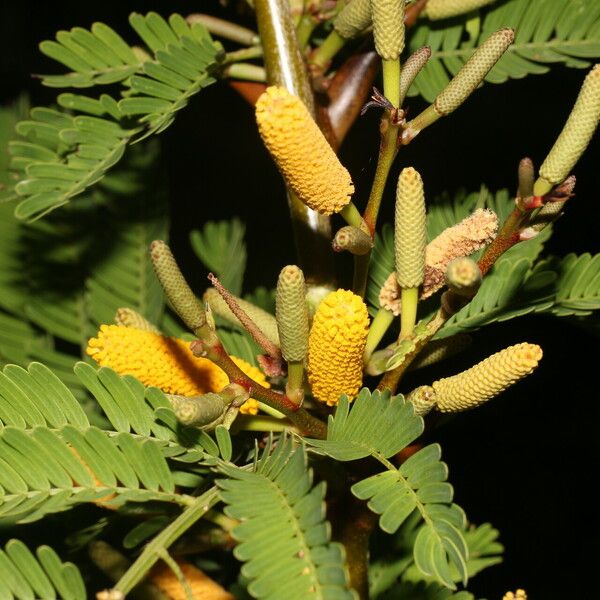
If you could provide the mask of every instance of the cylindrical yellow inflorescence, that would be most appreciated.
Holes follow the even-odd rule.
[[[235,600],[233,596],[216,582],[210,578],[203,572],[191,564],[186,562],[178,562],[179,567],[192,592],[192,598],[200,600]],[[148,580],[160,590],[170,600],[187,600],[188,595],[176,576],[168,565],[161,562],[150,571]]]
[[[349,39],[358,35],[371,25],[371,0],[351,0],[340,12],[334,19],[334,29],[344,38]]]
[[[436,381],[431,386],[435,393],[436,409],[442,412],[457,412],[474,408],[493,398],[525,376],[530,374],[537,366],[542,356],[542,350],[538,345],[527,343],[521,343],[505,349],[491,356],[463,373]]]
[[[282,354],[286,361],[300,362],[305,359],[308,348],[309,320],[306,298],[306,287],[303,273],[301,269],[295,265],[288,265],[282,269],[278,279],[276,297],[276,315]]]
[[[367,309],[361,298],[349,291],[339,289],[328,294],[319,305],[315,314],[309,338],[308,363],[308,379],[312,389],[312,393],[315,398],[330,405],[336,405],[341,394],[347,394],[351,400],[359,390],[362,383],[363,356],[368,330],[369,321]]]
[[[405,0],[371,0],[371,11],[372,15],[375,45],[377,53],[385,60],[396,60],[403,51],[405,42],[404,9]]]
[[[166,393],[185,396],[196,396],[210,392],[220,392],[229,382],[228,375],[210,360],[195,357],[189,348],[189,342],[143,330],[115,325],[102,325],[96,337],[89,340],[87,352],[98,364],[111,368],[120,374],[129,374],[134,376],[146,386],[156,386]],[[243,360],[232,356],[233,361],[248,377],[267,388],[271,387],[261,371]],[[257,400],[250,399],[241,408],[241,413],[256,414],[258,410]]]
[[[431,20],[438,20],[452,17],[472,11],[482,7],[495,1],[496,0],[428,0],[423,13]]]
[[[446,115],[457,109],[479,85],[484,79],[487,74],[508,48],[514,39],[514,30],[506,28],[493,33],[482,45],[477,48],[473,54],[457,74],[437,97],[433,105],[437,114]]]
[[[423,184],[420,174],[413,168],[402,169],[398,182],[396,197],[395,220],[395,257],[396,275],[398,283],[401,288],[417,288],[423,283],[425,271],[425,250],[427,242],[426,225],[426,214]]]
[[[539,172],[541,177],[551,184],[558,184],[565,179],[588,145],[593,134],[600,121],[600,64],[598,64],[587,74],[575,104],[563,129],[541,167]]]
[[[295,192],[299,199],[312,209],[327,216],[338,212],[350,202],[354,189],[350,175],[340,162],[301,100],[281,87],[271,86],[261,95],[256,104],[256,117],[260,134],[265,144],[290,188]]]
[[[522,589],[517,589],[514,593],[511,591],[508,592],[504,595],[502,600],[527,600],[528,597],[526,591]]]

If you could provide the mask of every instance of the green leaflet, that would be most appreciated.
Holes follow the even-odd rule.
[[[244,238],[245,232],[245,225],[238,219],[232,219],[231,221],[207,222],[201,230],[193,230],[190,234],[190,241],[194,251],[203,264],[217,276],[225,288],[237,297],[241,294],[247,255]]]
[[[79,27],[57,33],[57,40],[42,42],[40,48],[44,53],[71,69],[71,74],[43,77],[44,84],[56,87],[86,87],[117,82],[125,86],[124,98],[118,101],[105,93],[96,98],[68,93],[59,95],[57,101],[62,110],[40,107],[32,109],[30,118],[19,122],[15,130],[22,138],[10,144],[11,168],[19,175],[12,191],[4,195],[20,198],[14,213],[21,220],[35,220],[68,203],[103,179],[109,170],[120,161],[129,144],[166,129],[174,120],[176,112],[187,105],[190,97],[215,81],[209,74],[221,52],[221,47],[213,42],[205,28],[198,24],[190,27],[180,15],[172,15],[167,22],[154,12],[144,16],[134,13],[130,17],[131,25],[155,55],[142,57],[128,46],[119,35],[106,25],[94,23],[91,32]]]
[[[451,589],[456,589],[452,577],[451,564],[459,571],[461,580],[466,584],[468,549],[462,534],[466,520],[461,509],[452,504],[453,488],[446,481],[448,473],[447,466],[440,460],[441,450],[438,444],[427,445],[397,468],[386,459],[396,454],[419,436],[423,430],[423,419],[414,414],[413,406],[400,395],[391,397],[389,393],[372,392],[364,388],[354,400],[351,411],[346,396],[341,397],[334,416],[329,418],[327,440],[305,440],[312,446],[338,460],[345,461],[354,460],[371,455],[384,464],[387,470],[354,484],[350,491],[359,498],[368,501],[369,509],[380,515],[379,524],[382,530],[393,534],[413,512],[417,511],[424,522],[417,535],[413,550],[415,563],[423,574],[433,577]]]
[[[431,22],[423,19],[415,29],[410,41],[410,46],[412,50],[427,45],[431,47],[432,55],[426,66],[417,77],[409,92],[410,96],[419,94],[431,102],[468,59],[475,48],[493,32],[503,27],[515,28],[515,42],[486,77],[486,82],[501,83],[513,78],[522,78],[528,75],[546,73],[551,63],[562,63],[569,67],[582,68],[588,67],[594,58],[600,56],[600,5],[594,0],[536,0],[535,4],[527,0],[511,0],[495,3],[476,14],[469,20],[463,16],[445,21]]]
[[[228,478],[218,480],[222,499],[227,505],[226,514],[241,521],[231,533],[238,542],[234,555],[243,562],[242,575],[250,580],[248,591],[256,598],[283,598],[297,600],[313,598],[334,599],[356,598],[356,594],[349,588],[344,561],[343,547],[330,541],[330,526],[324,519],[324,503],[325,487],[323,483],[312,487],[312,472],[306,467],[306,456],[303,448],[294,448],[289,438],[280,439],[272,454],[269,444],[252,472],[224,463],[218,469]]]
[[[36,598],[53,599],[59,597],[65,600],[85,600],[87,597],[84,581],[77,567],[69,562],[63,562],[53,549],[48,546],[41,546],[36,549],[35,556],[22,541],[10,539],[4,549],[0,548],[0,597],[9,600],[16,598]]]

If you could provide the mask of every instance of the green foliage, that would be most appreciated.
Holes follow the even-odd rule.
[[[466,584],[468,548],[462,534],[466,520],[461,509],[452,503],[453,489],[446,481],[448,473],[447,466],[440,461],[441,450],[438,444],[426,445],[397,468],[386,459],[396,454],[419,436],[423,430],[423,419],[415,414],[411,403],[405,401],[403,397],[363,389],[355,399],[351,411],[346,396],[341,397],[334,416],[329,418],[327,440],[306,440],[314,447],[338,460],[347,461],[373,456],[385,465],[388,470],[362,480],[352,486],[351,491],[356,497],[367,501],[370,509],[380,516],[379,525],[384,532],[394,533],[413,512],[417,511],[424,522],[415,539],[413,551],[415,563],[423,574],[434,577],[448,587],[455,589],[451,566],[458,570],[461,580]]]
[[[51,600],[58,598],[66,600],[85,600],[87,597],[84,581],[79,571],[75,565],[69,562],[63,562],[53,549],[48,546],[41,546],[37,548],[35,556],[22,541],[10,539],[4,549],[0,548],[0,597],[7,600],[18,599],[40,598]]]
[[[226,513],[242,522],[233,529],[232,535],[239,542],[234,551],[235,556],[244,563],[241,574],[250,580],[248,591],[256,598],[270,598],[283,597],[293,599],[316,598],[331,599],[356,598],[355,594],[348,587],[347,575],[345,571],[343,546],[330,542],[330,526],[324,519],[325,484],[321,483],[312,488],[312,471],[307,468],[305,451],[301,448],[294,448],[290,438],[281,438],[271,454],[269,444],[253,470],[249,472],[229,464],[222,465],[219,470],[229,478],[218,481],[223,501],[227,504]]]
[[[213,271],[220,280],[223,286],[233,294],[239,296],[242,291],[243,278],[246,265],[247,254],[244,239],[245,227],[238,218],[230,221],[207,222],[201,230],[193,230],[190,234],[190,241],[193,249],[197,256],[209,270]]]
[[[121,82],[124,87],[122,99],[118,100],[104,93],[97,98],[68,93],[59,94],[57,100],[60,110],[41,107],[32,109],[30,119],[18,122],[16,129],[22,139],[10,143],[11,167],[18,174],[19,180],[14,187],[14,197],[19,199],[14,213],[20,219],[35,220],[66,204],[101,180],[122,157],[128,144],[164,130],[173,122],[176,113],[188,103],[190,97],[215,81],[208,73],[214,66],[221,51],[220,46],[212,41],[206,29],[198,23],[190,28],[180,15],[172,15],[168,23],[154,12],[144,16],[133,12],[129,22],[153,54],[142,61],[109,26],[97,23],[92,26],[92,32],[77,27],[68,32],[58,32],[57,41],[41,42],[41,51],[75,71],[65,76],[52,76],[42,79],[47,85],[85,87],[96,84]]]
[[[431,102],[470,57],[474,49],[487,39],[491,33],[503,27],[512,27],[515,31],[515,41],[486,77],[486,81],[493,83],[502,83],[510,79],[548,72],[552,63],[562,63],[569,67],[584,68],[590,66],[590,60],[600,56],[600,5],[594,0],[538,0],[533,3],[528,0],[510,0],[503,2],[496,2],[478,13],[438,22],[422,20],[415,29],[409,43],[412,50],[426,45],[431,47],[432,55],[426,66],[417,77],[408,94],[415,95],[419,94]]]

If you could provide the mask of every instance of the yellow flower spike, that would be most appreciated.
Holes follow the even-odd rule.
[[[344,38],[349,39],[358,35],[371,25],[371,0],[351,0],[339,13],[335,18],[333,23],[336,31]]]
[[[522,589],[517,589],[514,593],[511,591],[508,592],[504,595],[502,600],[527,600],[528,597],[526,591]]]
[[[133,327],[138,329],[160,333],[159,329],[141,315],[136,311],[130,308],[118,308],[115,317],[115,324],[127,327]]]
[[[349,291],[340,289],[328,294],[319,305],[315,314],[309,337],[308,362],[308,379],[312,389],[313,396],[318,400],[331,406],[336,405],[341,394],[347,394],[351,400],[360,389],[362,382],[363,353],[365,347],[369,323],[367,308],[361,298]]]
[[[505,349],[491,356],[464,372],[454,376],[441,379],[431,385],[435,394],[436,409],[442,412],[457,412],[474,408],[491,399],[527,375],[531,374],[542,357],[542,350],[538,345],[527,343],[521,343]]]
[[[210,360],[195,357],[189,348],[189,342],[160,335],[153,332],[115,325],[102,325],[96,337],[89,340],[87,352],[98,364],[111,368],[120,374],[129,374],[134,376],[146,386],[154,386],[160,388],[164,393],[185,396],[196,396],[210,392],[220,392],[229,382],[227,375]],[[242,359],[232,356],[233,361],[248,377],[267,388],[271,387],[262,372]],[[241,408],[241,413],[256,414],[258,410],[257,400],[250,399]]]
[[[281,87],[271,86],[261,95],[256,104],[256,117],[260,134],[266,146],[288,184],[302,202],[314,210],[326,215],[339,212],[350,202],[354,189],[350,175],[338,159],[301,100]]]
[[[565,179],[588,145],[592,136],[600,121],[600,64],[596,64],[588,74],[585,79],[575,104],[564,127],[551,150],[539,170],[540,178],[534,187],[534,195],[544,195],[552,186],[561,182]]]
[[[191,590],[193,598],[199,600],[234,600],[234,596],[209,577],[204,573],[190,563],[178,561],[178,565]],[[165,563],[160,563],[152,569],[148,577],[149,581],[163,592],[169,600],[187,600],[187,595],[185,590],[171,569]]]
[[[496,0],[428,0],[423,13],[431,20],[438,20],[452,17],[472,11],[494,2]]]

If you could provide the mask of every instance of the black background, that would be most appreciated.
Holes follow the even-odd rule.
[[[599,553],[597,500],[590,487],[597,472],[598,431],[597,337],[571,321],[540,317],[526,317],[479,331],[471,348],[439,370],[432,368],[406,380],[406,389],[462,369],[505,346],[523,341],[538,343],[544,348],[544,358],[536,373],[482,409],[461,416],[435,436],[442,443],[457,501],[475,523],[490,521],[500,530],[506,553],[504,563],[474,578],[469,588],[480,596],[499,599],[508,588],[525,587],[533,600],[568,597],[599,598],[595,575]],[[161,136],[171,198],[172,244],[188,276],[198,290],[204,289],[204,272],[191,252],[187,234],[208,220],[238,216],[249,225],[246,236],[250,260],[244,288],[248,291],[259,285],[272,286],[280,267],[295,260],[281,181],[257,135],[251,108],[224,84],[208,88],[179,115],[174,125]],[[433,126],[403,152],[396,167],[412,165],[422,173],[428,198],[463,187],[473,192],[484,182],[490,189],[514,188],[519,158],[529,156],[539,165],[559,132],[574,101],[585,72],[556,67],[549,74],[482,88],[457,113]],[[150,1],[89,4],[75,0],[41,3],[27,1],[4,3],[0,25],[0,98],[4,103],[26,89],[36,104],[52,103],[56,91],[42,88],[29,74],[55,71],[56,66],[37,51],[37,43],[73,26],[89,27],[94,20],[106,22],[129,40],[128,13],[155,10],[163,15],[200,11],[228,15],[217,2]],[[576,165],[577,193],[546,249],[556,254],[598,252],[598,170],[600,166],[600,135],[596,135],[585,157]],[[375,167],[377,143],[377,115],[372,113],[360,120],[342,147],[341,157],[352,173],[358,191],[354,201],[362,208]],[[389,189],[381,221],[391,220],[392,202]],[[413,115],[424,106],[420,99],[407,101]]]

